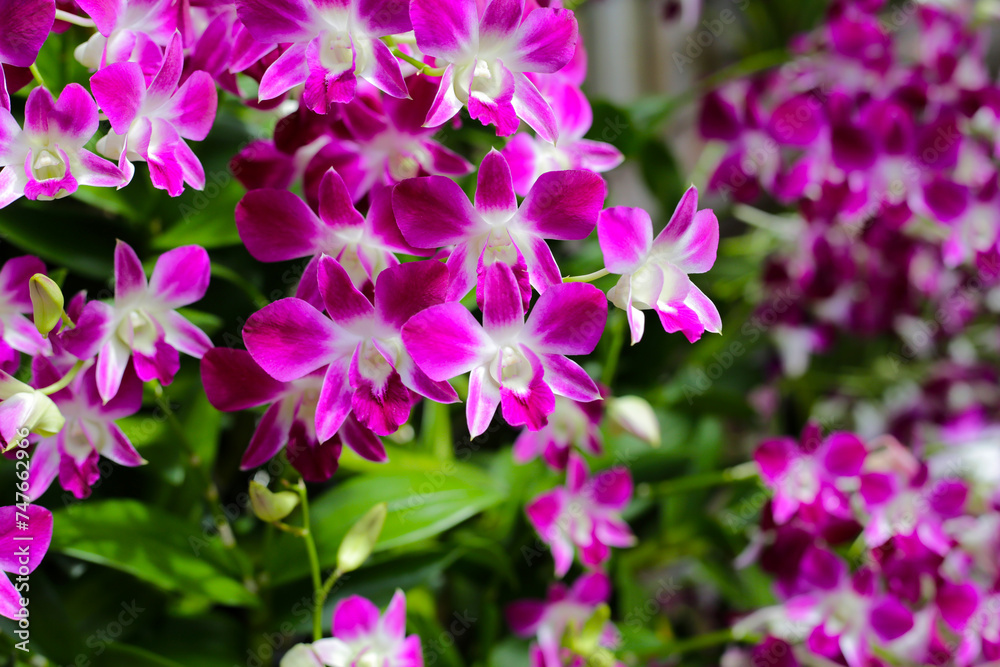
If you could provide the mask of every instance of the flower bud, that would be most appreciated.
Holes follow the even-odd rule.
[[[34,274],[29,281],[29,292],[33,310],[33,318],[35,326],[44,337],[58,325],[63,315],[64,297],[58,285],[48,277],[42,274]]]
[[[661,436],[659,423],[651,405],[645,399],[631,395],[613,398],[608,401],[607,415],[613,424],[622,430],[648,443],[653,447],[659,447],[661,440]]]
[[[280,663],[280,667],[322,667],[322,664],[309,644],[297,644],[283,657]]]
[[[282,520],[292,512],[300,501],[298,494],[288,491],[284,491],[276,493],[272,492],[265,486],[255,481],[251,481],[249,488],[250,502],[255,515],[262,520],[271,523]]]
[[[4,443],[4,451],[16,446],[28,433],[33,433],[46,437],[54,436],[62,429],[65,419],[55,404],[49,397],[30,386],[17,380],[4,372],[0,371],[0,436]]]
[[[359,568],[370,555],[383,528],[387,515],[387,506],[385,502],[377,504],[373,507],[353,525],[343,539],[338,551],[338,570],[342,573],[350,572]]]
[[[593,613],[579,630],[574,627],[573,632],[567,639],[570,648],[581,655],[588,656],[599,650],[601,640],[610,618],[610,607],[606,604],[601,604],[595,608]]]

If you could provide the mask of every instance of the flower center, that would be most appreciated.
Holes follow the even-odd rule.
[[[330,73],[337,75],[351,69],[354,65],[354,51],[350,34],[345,32],[331,32],[325,34],[320,45],[320,59],[322,64]]]
[[[39,150],[35,155],[32,165],[32,174],[36,181],[58,180],[62,179],[66,174],[67,168],[65,161],[58,154],[47,148]]]

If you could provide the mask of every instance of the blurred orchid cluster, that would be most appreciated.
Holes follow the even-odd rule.
[[[736,212],[753,224],[771,228],[780,246],[764,267],[764,309],[779,298],[785,301],[771,333],[782,351],[783,374],[793,377],[803,374],[812,355],[828,349],[844,336],[868,338],[892,332],[907,341],[924,333],[937,343],[959,336],[977,316],[993,312],[1000,271],[997,216],[1000,204],[996,163],[1000,91],[985,64],[990,32],[984,3],[909,3],[902,9],[877,1],[832,3],[823,26],[792,41],[792,60],[775,70],[733,82],[704,97],[698,124],[704,138],[725,142],[724,155],[710,179],[710,190],[741,203]],[[796,213],[773,217],[746,206],[765,198]]]
[[[996,558],[1000,544],[1000,454],[996,413],[996,314],[1000,282],[1000,183],[997,162],[1000,91],[986,63],[992,25],[988,3],[909,3],[901,7],[877,1],[832,3],[821,27],[793,41],[790,62],[775,70],[735,81],[703,98],[699,123],[703,137],[725,143],[708,189],[736,202],[734,212],[774,245],[760,278],[763,288],[757,312],[767,312],[779,356],[758,406],[766,418],[775,415],[777,386],[805,386],[839,351],[864,350],[865,386],[823,385],[824,398],[799,438],[767,438],[753,455],[770,496],[740,566],[757,565],[773,577],[778,604],[748,614],[734,625],[733,637],[756,646],[728,650],[725,665],[810,665],[993,664],[1000,656],[1000,577]],[[821,425],[855,423],[857,433],[833,429],[825,437]]]

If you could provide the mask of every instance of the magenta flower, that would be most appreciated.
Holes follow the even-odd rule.
[[[715,262],[719,236],[718,220],[710,209],[697,211],[697,190],[692,186],[682,198],[668,224],[654,239],[652,223],[648,213],[638,208],[614,207],[602,212],[598,226],[599,239],[607,270],[622,277],[607,295],[612,303],[627,313],[633,345],[641,339],[644,329],[643,310],[654,309],[667,333],[681,331],[693,343],[706,331],[717,333],[721,331],[721,320],[717,308],[689,278],[689,274],[706,272]]]
[[[340,117],[327,141],[306,167],[306,190],[310,191],[309,181],[331,165],[345,179],[354,201],[381,185],[394,185],[408,178],[427,175],[461,176],[472,172],[474,167],[462,157],[432,139],[441,127],[424,127],[423,123],[436,91],[435,85],[425,77],[413,76],[406,80],[412,99],[400,99],[370,95],[358,96],[348,104],[339,107]]]
[[[505,616],[514,633],[522,637],[536,637],[540,660],[532,662],[532,667],[564,667],[562,643],[564,635],[571,626],[580,631],[600,605],[608,601],[611,593],[611,581],[604,572],[590,572],[580,576],[569,589],[561,582],[550,585],[546,600],[523,599],[512,602],[505,610]],[[602,634],[602,645],[612,645],[618,637],[618,632],[609,621]]]
[[[447,280],[445,267],[438,262],[428,261],[403,264],[381,273],[375,283],[374,304],[354,287],[346,270],[330,256],[323,256],[318,264],[319,289],[328,317],[307,302],[296,298],[286,298],[273,303],[251,316],[244,327],[244,340],[255,361],[272,377],[282,382],[293,382],[327,365],[315,415],[316,435],[321,442],[334,436],[352,410],[360,423],[380,435],[392,434],[408,418],[412,401],[410,390],[440,402],[455,402],[458,396],[446,382],[432,380],[414,364],[401,339],[402,326],[414,314],[443,301]]]
[[[10,101],[3,69],[4,64],[16,67],[28,67],[33,64],[53,25],[55,14],[56,4],[54,0],[0,0],[0,25],[4,26],[0,36],[0,107],[10,110]]]
[[[53,526],[53,519],[50,511],[40,506],[28,505],[26,509],[22,506],[8,506],[0,507],[0,570],[16,576],[33,572],[38,566],[48,550],[51,541]],[[0,575],[0,615],[9,618],[27,617],[26,600],[22,601],[21,594],[7,576]]]
[[[45,266],[38,258],[31,256],[23,256],[8,259],[0,270],[0,369],[12,373],[16,372],[20,362],[20,353],[31,355],[52,353],[50,341],[41,336],[29,317],[32,309],[29,293],[29,281],[32,275],[45,272]]]
[[[202,357],[201,375],[208,400],[219,410],[233,412],[268,405],[248,445],[240,464],[241,469],[248,470],[264,465],[284,448],[289,461],[308,482],[327,482],[336,470],[344,442],[363,458],[377,462],[386,461],[386,453],[381,441],[373,432],[360,424],[350,414],[333,437],[320,441],[316,434],[316,410],[326,367],[291,382],[279,382],[266,373],[245,350],[213,348]]]
[[[96,366],[92,365],[77,376],[69,386],[50,395],[52,400],[65,418],[65,425],[56,435],[40,439],[32,456],[29,471],[29,497],[34,501],[45,492],[58,474],[61,486],[81,499],[89,497],[92,485],[99,479],[98,458],[102,456],[123,466],[134,467],[146,463],[121,429],[115,424],[115,420],[132,415],[142,407],[142,384],[131,365],[126,368],[119,391],[106,404],[98,392]],[[60,379],[68,369],[59,370],[46,358],[36,357],[33,361],[34,384],[39,387],[51,385]]]
[[[406,599],[402,590],[397,590],[385,611],[381,616],[377,607],[367,599],[354,595],[339,602],[333,611],[332,637],[319,640],[310,646],[314,654],[326,667],[359,667],[363,665],[386,667],[423,667],[424,661],[419,635],[406,635]]]
[[[333,104],[348,102],[354,98],[359,77],[393,97],[406,98],[408,94],[399,63],[380,37],[407,32],[411,29],[406,2],[375,2],[371,0],[338,0],[334,2],[318,2],[314,0],[236,0],[239,18],[253,37],[263,43],[286,43],[291,45],[268,69],[261,80],[259,94],[261,100],[272,99],[301,84],[305,84],[303,98],[309,108],[318,113],[327,113]]]
[[[113,164],[83,148],[98,129],[98,109],[86,89],[75,83],[66,86],[56,101],[45,88],[36,88],[29,94],[25,109],[25,123],[23,131],[7,109],[0,108],[0,186],[0,208],[23,196],[36,200],[49,200],[64,197],[75,192],[79,185],[114,187],[125,183],[125,175]]]
[[[138,62],[147,78],[151,78],[159,67],[162,56],[162,47],[166,46],[179,26],[180,10],[175,0],[76,0],[76,4],[95,21],[97,31],[88,41],[76,47],[74,57],[86,67],[96,70],[113,63],[132,61]]]
[[[599,426],[603,413],[603,401],[580,402],[556,395],[553,412],[548,416],[548,424],[539,430],[524,429],[513,444],[513,459],[519,463],[526,463],[541,456],[549,467],[560,471],[565,469],[571,452],[575,449],[597,456],[602,452],[601,435]]]
[[[115,251],[115,299],[113,305],[98,301],[87,302],[75,327],[60,333],[61,342],[68,351],[82,360],[97,355],[96,375],[99,396],[107,402],[118,393],[130,356],[140,381],[158,380],[169,385],[178,370],[180,351],[198,359],[212,346],[208,336],[175,310],[203,298],[210,279],[210,264],[207,252],[199,246],[183,246],[160,255],[148,283],[139,257],[128,244],[118,241]]]
[[[550,288],[538,299],[526,321],[514,275],[505,264],[495,264],[487,273],[482,326],[461,303],[452,302],[434,306],[414,316],[403,328],[403,343],[419,367],[433,380],[444,381],[471,371],[466,411],[468,427],[473,438],[486,431],[499,405],[505,421],[514,426],[524,425],[536,430],[544,426],[555,407],[554,393],[579,401],[599,400],[600,393],[595,383],[579,365],[567,359],[565,355],[589,354],[594,349],[604,329],[607,311],[602,294],[593,286],[581,283],[561,284]]]
[[[866,444],[852,433],[835,432],[822,439],[817,425],[810,423],[804,430],[799,441],[787,437],[764,440],[754,453],[754,458],[760,468],[763,482],[774,491],[772,512],[776,524],[787,523],[800,507],[812,504],[822,497],[824,508],[844,516],[850,512],[846,498],[838,488],[838,479],[855,478],[860,474],[868,453]]]
[[[97,72],[91,79],[91,86],[98,104],[111,122],[112,131],[98,143],[98,149],[106,156],[118,159],[119,166],[130,181],[134,171],[131,160],[143,160],[149,164],[150,176],[155,187],[168,191],[171,196],[180,196],[185,181],[196,189],[203,189],[205,184],[204,168],[184,139],[201,141],[208,135],[215,117],[217,102],[215,85],[209,74],[199,71],[193,73],[178,87],[183,68],[183,50],[180,33],[176,32],[168,45],[161,66],[148,86],[138,62],[125,62],[113,64]]]
[[[569,459],[565,486],[556,488],[535,498],[525,509],[529,519],[542,539],[550,546],[555,563],[555,575],[562,578],[569,570],[574,558],[574,549],[578,550],[580,561],[586,568],[600,567],[610,556],[610,547],[630,547],[636,542],[628,525],[620,516],[632,497],[632,481],[630,473],[623,467],[616,467],[590,477],[587,464],[579,455],[572,453]]]
[[[517,133],[501,150],[510,165],[515,189],[518,194],[525,195],[543,173],[561,170],[587,170],[597,173],[601,173],[612,170],[623,162],[624,156],[611,144],[583,138],[590,129],[593,121],[591,105],[578,86],[558,79],[553,75],[538,82],[538,89],[553,108],[558,129],[558,137],[555,142],[544,141],[525,132]]]
[[[356,287],[363,288],[367,282],[374,282],[382,271],[399,263],[394,253],[417,253],[402,238],[394,220],[390,202],[390,193],[386,188],[373,197],[366,217],[355,210],[346,186],[335,170],[328,169],[320,186],[318,215],[297,196],[285,190],[265,188],[249,191],[237,206],[235,216],[238,231],[250,254],[260,261],[275,262],[311,256],[315,260],[305,269],[299,295],[317,306],[316,279],[317,261],[325,253],[334,258],[344,267]]]
[[[543,174],[518,207],[509,166],[501,154],[494,150],[485,157],[479,170],[475,204],[471,204],[457,183],[447,178],[434,176],[405,180],[393,191],[393,208],[403,237],[414,247],[431,248],[454,245],[448,260],[451,282],[448,295],[449,301],[465,297],[478,278],[480,288],[478,299],[482,305],[482,281],[487,267],[500,262],[513,270],[526,309],[533,285],[540,293],[561,282],[561,274],[545,239],[576,240],[586,238],[593,230],[606,193],[604,181],[596,174],[586,171],[563,171]]]
[[[545,140],[554,141],[558,132],[552,109],[525,73],[529,72],[550,73],[560,69],[572,59],[578,35],[576,20],[571,10],[540,8],[524,13],[525,0],[492,0],[484,3],[473,0],[411,0],[410,12],[417,43],[421,52],[447,64],[437,96],[425,122],[427,126],[440,125],[454,116],[463,106],[467,106],[471,116],[486,125],[496,125],[498,136],[511,136],[516,130],[521,118]]]

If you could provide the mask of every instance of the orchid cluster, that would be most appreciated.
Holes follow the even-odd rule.
[[[557,2],[529,0],[236,0],[224,3],[159,0],[33,0],[26,5],[0,1],[0,17],[17,15],[1,41],[0,208],[19,198],[50,200],[72,195],[82,186],[125,188],[135,176],[135,162],[147,162],[151,184],[173,196],[206,186],[205,170],[189,143],[204,140],[214,125],[219,89],[234,102],[278,118],[272,138],[254,140],[233,157],[230,169],[247,191],[235,210],[235,227],[250,256],[263,263],[302,261],[304,268],[292,295],[268,303],[245,322],[242,349],[218,347],[178,310],[203,298],[212,272],[207,251],[196,245],[181,246],[159,256],[148,279],[139,255],[123,241],[114,249],[114,300],[92,299],[82,292],[67,300],[34,256],[11,259],[1,270],[0,437],[12,448],[20,428],[31,431],[27,500],[36,500],[56,480],[77,498],[86,498],[99,477],[99,456],[126,467],[146,463],[117,422],[142,409],[144,382],[158,398],[180,370],[181,354],[197,359],[210,404],[222,411],[264,410],[240,462],[243,470],[260,468],[282,453],[306,482],[330,481],[346,446],[368,463],[388,460],[384,438],[398,435],[420,401],[463,403],[470,439],[489,431],[498,411],[508,425],[523,429],[513,450],[519,464],[540,457],[558,477],[525,507],[528,519],[551,550],[557,578],[566,577],[577,560],[583,569],[572,588],[554,585],[548,603],[524,602],[511,608],[515,631],[534,638],[532,663],[541,666],[578,665],[616,646],[617,634],[607,617],[610,549],[633,546],[635,537],[621,514],[632,498],[632,475],[620,466],[591,474],[587,458],[602,454],[600,424],[606,408],[608,421],[654,444],[660,435],[653,410],[639,397],[613,397],[579,361],[597,347],[607,326],[610,302],[635,345],[645,332],[644,311],[654,311],[667,333],[682,332],[689,342],[721,330],[720,313],[690,277],[713,267],[719,240],[719,223],[690,188],[659,235],[643,209],[606,206],[607,186],[601,175],[624,160],[613,146],[586,138],[594,113],[580,89],[588,64],[574,13]],[[406,598],[400,590],[382,615],[370,600],[355,596],[341,600],[333,614],[332,637],[292,649],[282,664],[300,666],[423,665],[420,639],[406,633]],[[93,30],[73,51],[89,79],[50,93],[36,60],[49,32]],[[559,265],[563,242],[579,242],[596,234],[605,266],[586,276],[565,277]],[[440,131],[468,124],[485,126],[497,142],[473,162],[444,145]],[[294,502],[283,511],[264,509],[257,516],[281,527]],[[17,89],[29,81],[22,67],[36,80],[19,110]],[[16,380],[22,357],[30,357],[30,382]],[[11,616],[19,605],[6,589],[1,612]],[[589,283],[610,275],[618,280],[607,293]]]
[[[149,280],[134,249],[120,241],[115,250],[115,289],[113,303],[90,299],[81,291],[65,304],[59,287],[46,276],[44,263],[29,255],[8,260],[0,270],[4,302],[3,331],[4,362],[0,372],[0,434],[6,455],[25,465],[19,495],[26,505],[39,498],[57,478],[63,489],[77,499],[87,498],[100,476],[99,457],[130,468],[146,463],[117,422],[140,411],[143,400],[143,382],[170,383],[180,367],[180,352],[198,358],[212,346],[207,336],[175,310],[199,300],[207,289],[210,269],[207,252],[196,246],[178,248],[159,257]],[[14,378],[24,354],[30,357],[30,384]],[[19,609],[16,596],[3,601],[4,612]],[[13,512],[6,523],[4,530],[13,530]]]
[[[889,435],[867,441],[844,431],[823,436],[817,423],[809,423],[798,441],[787,437],[763,441],[754,455],[765,483],[775,494],[762,515],[760,532],[743,560],[757,560],[774,578],[780,605],[760,610],[739,621],[734,630],[736,637],[768,636],[752,653],[750,663],[768,656],[787,665],[812,664],[812,656],[848,666],[879,664],[991,664],[1000,654],[996,551],[1000,543],[1000,499],[996,475],[982,470],[982,452],[970,446],[937,446],[918,457]]]
[[[945,337],[962,330],[976,315],[990,310],[987,295],[997,284],[998,230],[997,122],[999,91],[983,60],[990,24],[972,7],[978,3],[913,3],[903,13],[883,2],[836,1],[819,29],[792,42],[793,59],[781,68],[734,82],[704,97],[698,128],[705,138],[725,143],[724,155],[710,179],[709,190],[744,204],[736,211],[776,234],[785,249],[769,258],[763,277],[769,310],[775,301],[784,300],[771,334],[782,351],[783,373],[788,376],[802,375],[811,356],[835,344],[838,332],[866,337],[893,332],[905,338],[914,321],[932,312]],[[792,217],[765,216],[746,206],[764,195],[796,212]],[[971,293],[959,305],[956,293]]]

